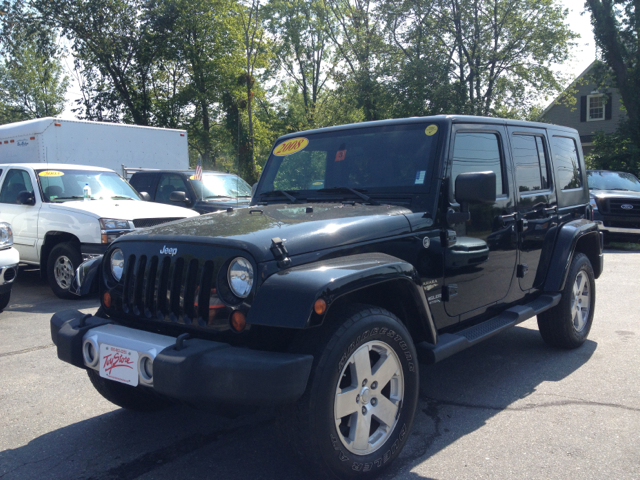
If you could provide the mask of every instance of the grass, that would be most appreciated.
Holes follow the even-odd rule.
[[[608,242],[605,244],[605,248],[614,250],[631,251],[640,251],[640,243],[624,242]]]

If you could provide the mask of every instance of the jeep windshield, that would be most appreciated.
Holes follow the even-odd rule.
[[[640,192],[640,181],[632,174],[623,172],[603,171],[595,171],[587,171],[588,179],[588,185],[591,190],[616,190]]]
[[[116,173],[111,171],[102,171],[59,169],[49,170],[36,170],[36,177],[40,185],[44,201],[53,203],[84,200],[84,187],[88,184],[90,191],[90,199],[95,200],[142,200],[133,188]]]
[[[375,199],[384,197],[390,194],[410,195],[418,193],[429,193],[429,185],[435,162],[436,149],[440,134],[438,124],[433,122],[394,124],[372,127],[356,127],[345,129],[328,129],[317,133],[305,132],[282,140],[277,143],[265,166],[256,195],[257,201],[294,201],[324,201],[347,199],[364,203],[375,203]]]

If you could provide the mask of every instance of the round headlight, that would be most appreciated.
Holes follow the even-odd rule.
[[[237,257],[231,261],[228,271],[228,280],[230,288],[234,295],[241,298],[246,298],[250,293],[253,283],[254,274],[252,265],[248,260],[242,257]]]
[[[110,260],[111,273],[116,281],[120,281],[122,277],[124,266],[124,256],[122,250],[118,248],[111,253]]]

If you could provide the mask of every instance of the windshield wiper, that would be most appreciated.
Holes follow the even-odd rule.
[[[349,192],[357,196],[364,201],[369,203],[373,205],[377,205],[377,202],[366,195],[361,190],[355,189],[348,187],[332,187],[330,188],[326,188],[315,190],[318,192],[324,193],[339,192]]]
[[[290,202],[295,203],[296,203],[298,199],[292,195],[287,191],[283,190],[273,190],[273,191],[261,193],[261,196],[273,196],[277,194],[279,194],[285,196]]]
[[[217,198],[233,198],[233,196],[231,195],[212,195],[204,197],[205,201],[206,199]]]
[[[133,200],[133,198],[126,196],[112,196],[111,199],[116,199],[120,200],[122,199],[129,200]]]
[[[51,200],[69,200],[78,199],[82,199],[85,197],[81,196],[68,196],[66,197],[59,197],[51,198]]]

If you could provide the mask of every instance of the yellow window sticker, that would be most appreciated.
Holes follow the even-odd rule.
[[[302,150],[309,144],[309,140],[303,137],[300,137],[287,140],[276,147],[273,152],[273,155],[280,156],[286,156],[297,152]]]
[[[427,136],[431,136],[435,134],[438,130],[438,129],[437,125],[433,124],[431,125],[430,125],[425,129],[425,133]]]
[[[47,171],[43,171],[39,173],[39,176],[44,177],[59,177],[64,175],[64,173],[59,171],[54,171],[51,170]]]

